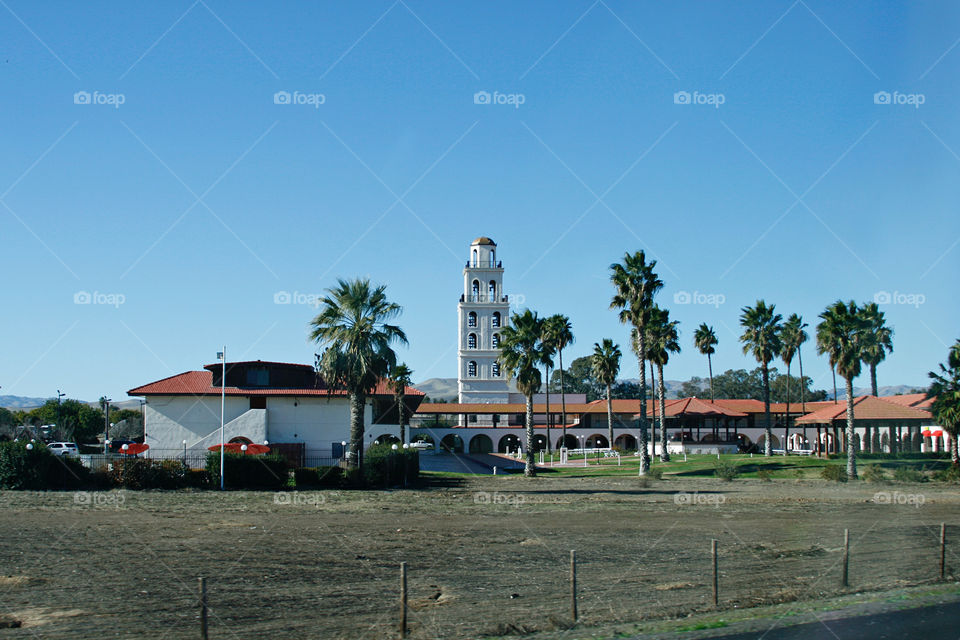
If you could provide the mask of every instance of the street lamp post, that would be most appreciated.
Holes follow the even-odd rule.
[[[220,488],[222,492],[225,487],[224,477],[225,449],[224,437],[225,395],[225,388],[226,348],[224,345],[223,351],[218,353],[218,357],[222,362],[221,399],[220,449]]]
[[[110,402],[113,400],[104,396],[104,417],[105,421],[104,425],[105,431],[105,443],[104,454],[108,453],[106,444],[109,440],[109,430],[110,424],[109,420]]]

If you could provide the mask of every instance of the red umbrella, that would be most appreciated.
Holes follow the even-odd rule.
[[[224,445],[225,452],[238,453],[249,455],[257,455],[267,453],[271,450],[267,445],[236,443],[228,443]],[[208,448],[209,451],[219,451],[221,445],[217,444]]]
[[[924,437],[930,437],[932,436],[932,432],[929,428],[922,430],[921,435]]]
[[[126,455],[137,455],[144,452],[149,449],[149,445],[142,443],[135,443],[131,444],[125,444],[120,448],[120,453]]]
[[[935,437],[940,437],[943,435],[943,431],[939,429],[932,431],[932,436]]]

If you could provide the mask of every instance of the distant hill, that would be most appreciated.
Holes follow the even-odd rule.
[[[878,386],[878,392],[880,397],[886,396],[901,395],[917,392],[925,392],[928,385],[892,385],[890,386]],[[854,397],[871,394],[871,389],[868,385],[867,387],[854,387]],[[837,398],[846,398],[846,393],[845,389],[841,387],[842,381],[838,378],[838,389]],[[832,388],[828,390],[828,397],[833,398]]]
[[[51,398],[23,397],[24,396],[2,395],[0,398],[0,407],[8,409],[12,411],[19,410],[27,410],[39,407],[46,403]],[[139,400],[134,399],[115,402],[111,402],[111,406],[120,409],[130,409],[139,408]],[[99,401],[82,401],[93,407],[99,407]]]

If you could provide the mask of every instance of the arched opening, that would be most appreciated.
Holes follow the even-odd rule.
[[[489,254],[490,258],[490,264],[491,268],[496,266],[495,255],[495,250],[491,249]]]
[[[492,316],[491,326],[494,328],[499,328],[501,325],[501,316],[500,312],[494,312]]]
[[[468,327],[473,328],[477,327],[477,313],[473,311],[468,313]]]
[[[477,349],[477,335],[471,332],[468,336],[468,349]]]
[[[475,248],[472,252],[472,266],[477,268],[478,264],[478,252]]]
[[[708,433],[701,438],[700,442],[705,443],[713,443],[718,441],[718,437],[711,433]]]
[[[803,437],[802,433],[792,433],[789,438],[790,448],[795,450],[800,449],[806,449],[808,443]]]
[[[889,452],[889,438],[888,433],[882,433],[880,441],[881,443],[881,448],[883,452]]]
[[[488,298],[491,302],[496,300],[496,281],[492,280],[488,284]]]
[[[248,438],[240,436],[229,439],[229,443],[234,444],[253,444],[252,440]]]
[[[517,435],[509,434],[502,437],[499,441],[497,449],[498,453],[514,452],[520,447],[521,443],[520,439]]]
[[[492,373],[493,377],[500,377],[501,375],[501,366],[499,362],[500,361],[495,361],[492,366]]]
[[[477,363],[474,361],[469,361],[467,367],[467,375],[470,377],[477,377]]]
[[[568,434],[564,437],[559,438],[556,445],[558,449],[564,447],[572,449],[579,448],[579,442],[576,436]]]
[[[448,434],[441,439],[440,446],[442,450],[457,453],[463,453],[464,447],[463,440],[457,434]]]
[[[473,301],[477,301],[479,298],[480,285],[479,280],[474,280],[471,286],[471,293]]]
[[[493,444],[491,438],[484,434],[478,434],[471,439],[469,445],[469,452],[472,454],[487,454],[493,452]]]
[[[534,452],[538,452],[547,448],[547,441],[545,436],[540,434],[535,434],[533,440],[533,448]]]
[[[495,350],[496,349],[500,347],[500,336],[497,332],[492,335],[492,346]]]
[[[766,434],[761,434],[757,440],[757,445],[758,449],[762,451],[765,450]],[[771,449],[780,449],[781,447],[779,439],[776,435],[771,435]]]
[[[599,434],[595,434],[590,436],[586,439],[586,448],[606,448],[609,446],[608,439],[604,436]]]
[[[401,444],[399,438],[395,436],[388,434],[383,434],[374,440],[373,444]]]
[[[630,450],[636,450],[637,446],[635,437],[629,434],[622,434],[615,439],[615,446],[623,451]]]

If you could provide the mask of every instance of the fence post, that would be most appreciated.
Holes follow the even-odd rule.
[[[570,584],[571,606],[571,615],[574,622],[578,621],[577,594],[576,563],[576,550],[570,550]]]
[[[713,576],[712,584],[713,598],[713,604],[716,609],[719,605],[719,581],[717,540],[712,538],[711,543],[712,566]]]
[[[407,562],[400,562],[400,638],[406,638],[407,630]]]
[[[945,523],[941,523],[940,534],[940,549],[939,572],[940,581],[945,579],[945,556],[946,536]]]
[[[842,577],[841,584],[844,588],[849,586],[848,576],[849,558],[849,529],[844,529],[844,541],[842,565]]]
[[[200,606],[200,622],[201,640],[208,640],[208,617],[207,596],[206,581],[205,577],[199,577],[198,580],[199,584]]]

